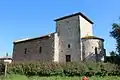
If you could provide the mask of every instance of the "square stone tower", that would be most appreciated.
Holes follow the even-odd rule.
[[[93,22],[90,20],[84,15],[80,12],[70,15],[59,18],[55,20],[56,22],[56,32],[58,36],[59,40],[58,45],[59,45],[58,49],[59,47],[59,57],[58,61],[61,62],[77,61],[80,61],[81,59],[81,53],[82,51],[81,44],[82,46],[81,42],[81,38],[88,35],[91,36],[93,35],[92,30],[92,26]]]

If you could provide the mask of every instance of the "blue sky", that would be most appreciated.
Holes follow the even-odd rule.
[[[8,55],[12,55],[13,44],[12,46],[13,41],[20,39],[31,37],[37,37],[55,31],[55,23],[53,20],[59,17],[70,14],[76,12],[82,12],[90,18],[94,23],[93,27],[95,36],[97,36],[101,37],[105,39],[105,47],[107,50],[107,52],[109,52],[115,49],[115,40],[109,36],[109,32],[111,29],[111,27],[112,23],[118,21],[118,17],[120,16],[120,12],[119,7],[120,0],[48,0],[50,1],[46,0],[0,0],[0,46],[0,56],[4,56],[6,52],[10,54]]]

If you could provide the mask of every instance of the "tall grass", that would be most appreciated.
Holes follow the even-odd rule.
[[[8,75],[6,79],[4,79],[4,76],[1,76],[0,79],[1,80],[82,80],[82,77],[77,77],[79,76],[75,77],[77,76],[72,77],[68,77],[66,76],[62,77],[58,76],[44,77],[34,76],[29,77],[22,75],[17,75],[19,74],[15,75]],[[93,77],[89,77],[89,80],[120,80],[120,77],[114,76],[107,76],[101,77],[97,76],[99,77],[95,76],[91,76]]]

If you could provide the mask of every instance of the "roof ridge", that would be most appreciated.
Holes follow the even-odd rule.
[[[56,32],[53,32],[39,37],[30,38],[26,38],[14,41],[13,43],[16,43],[25,41],[32,40],[40,38],[54,34]]]
[[[78,13],[75,13],[61,17],[54,20],[54,21],[58,21],[64,19],[78,15],[80,15],[84,18],[89,22],[92,24],[94,24],[90,19],[81,12],[76,12]]]

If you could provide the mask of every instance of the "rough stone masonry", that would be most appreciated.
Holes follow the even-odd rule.
[[[30,38],[19,40],[12,42],[14,43],[13,54],[13,61],[47,61],[64,62],[78,61],[89,60],[95,60],[99,61],[103,58],[105,54],[104,43],[104,39],[97,37],[93,35],[93,22],[82,13],[80,12],[66,16],[62,17],[61,17],[55,20],[56,24],[56,31],[47,35],[39,37],[34,38]]]

